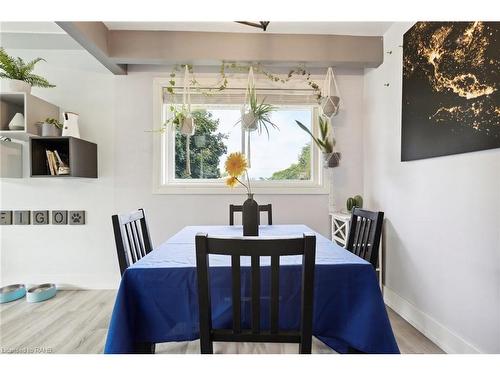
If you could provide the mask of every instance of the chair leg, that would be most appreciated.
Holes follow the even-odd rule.
[[[299,345],[299,354],[311,354],[312,352],[312,337],[310,336],[307,338],[303,337]]]
[[[146,342],[142,342],[140,343],[136,343],[135,346],[135,353],[138,354],[155,354],[155,344],[153,343]]]
[[[211,340],[207,340],[200,338],[201,355],[202,354],[213,354],[213,343]]]

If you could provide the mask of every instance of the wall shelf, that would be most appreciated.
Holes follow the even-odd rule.
[[[23,178],[23,154],[23,148],[21,143],[14,142],[2,140],[0,143],[0,178]]]
[[[98,178],[97,165],[97,144],[77,138],[71,137],[29,137],[30,148],[30,177],[37,177],[60,178],[76,177],[93,178]],[[70,175],[51,175],[47,160],[46,150],[52,151],[57,150],[61,158],[70,168]]]
[[[48,118],[60,119],[60,111],[58,107],[44,100],[30,94],[15,92],[0,92],[0,136],[27,141],[32,136],[38,136],[40,128],[36,123],[41,122]],[[23,113],[25,121],[23,130],[10,130],[8,126],[10,122],[16,113]]]

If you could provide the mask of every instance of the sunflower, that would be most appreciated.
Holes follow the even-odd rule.
[[[233,177],[228,177],[226,180],[226,185],[232,188],[233,188],[237,185],[238,181],[238,179],[236,177],[232,176]]]
[[[246,172],[248,165],[245,157],[242,153],[236,152],[230,154],[227,159],[225,163],[225,169],[230,176],[237,177],[241,175]]]

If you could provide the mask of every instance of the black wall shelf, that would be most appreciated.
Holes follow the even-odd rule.
[[[62,178],[74,177],[93,178],[98,178],[97,167],[97,144],[77,138],[71,137],[31,137],[29,141],[30,145],[30,177],[37,177]],[[51,175],[47,160],[46,150],[52,151],[57,150],[62,159],[70,168],[70,175]]]

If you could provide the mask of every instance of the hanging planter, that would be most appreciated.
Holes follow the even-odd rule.
[[[338,112],[340,105],[340,93],[333,72],[333,68],[329,67],[326,74],[323,91],[324,93],[321,103],[322,112],[325,117],[329,119],[338,114]]]
[[[253,68],[250,66],[248,77],[247,88],[245,94],[245,100],[243,105],[241,109],[241,121],[242,129],[246,131],[251,132],[257,130],[258,126],[257,122],[257,118],[252,108],[252,102],[256,102],[257,98],[256,97],[255,84],[253,72]]]
[[[319,130],[319,137],[316,137],[309,128],[299,121],[295,120],[298,126],[307,133],[308,133],[321,151],[323,158],[323,164],[324,168],[333,168],[338,166],[341,158],[341,153],[334,151],[335,144],[336,142],[334,138],[330,136],[329,132],[330,128],[328,121],[319,116],[318,120]]]
[[[194,135],[195,131],[195,124],[194,119],[191,114],[190,86],[189,79],[189,69],[187,65],[185,67],[184,83],[183,92],[183,100],[182,111],[183,115],[180,119],[180,130],[181,134],[188,136]]]
[[[333,152],[331,153],[323,153],[323,167],[326,168],[334,168],[339,166],[341,157],[341,153],[339,152]]]

